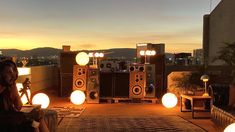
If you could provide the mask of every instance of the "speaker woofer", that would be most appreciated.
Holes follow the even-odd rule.
[[[89,98],[93,100],[94,100],[98,98],[98,93],[95,91],[93,91],[89,93]]]
[[[135,69],[132,65],[129,69],[130,71],[134,71]]]
[[[79,80],[78,78],[75,82],[75,86],[78,88],[80,88],[84,86],[84,81],[83,80],[79,78]]]
[[[139,69],[139,71],[143,72],[144,71],[144,67],[142,66],[140,66]]]
[[[132,93],[135,95],[140,95],[142,92],[142,90],[140,86],[138,85],[134,86],[132,89]]]

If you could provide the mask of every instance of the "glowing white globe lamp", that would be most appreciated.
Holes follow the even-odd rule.
[[[162,98],[162,104],[167,108],[172,108],[176,106],[178,101],[176,96],[174,95],[176,94],[170,93],[166,93]]]
[[[148,50],[145,52],[147,56],[151,56],[151,52],[152,51]]]
[[[93,55],[98,58],[99,56],[100,58],[100,53],[97,52]]]
[[[71,102],[76,105],[82,105],[80,104],[84,103],[85,99],[85,95],[84,92],[83,92],[79,90],[76,90],[72,92],[70,98]]]
[[[89,53],[88,54],[89,57],[94,57],[93,52],[91,52]]]
[[[98,57],[102,57],[100,58],[104,57],[104,53],[100,53],[100,56]]]
[[[84,52],[81,52],[76,55],[76,60],[77,64],[82,65],[80,66],[84,66],[89,63],[89,55],[88,54]]]
[[[48,107],[50,102],[49,98],[46,94],[42,93],[37,93],[39,94],[34,95],[32,99],[32,104],[36,104],[34,105],[38,104],[41,105],[41,108],[47,108]]]
[[[152,56],[156,55],[156,51],[154,50],[152,50],[151,53]]]
[[[233,123],[231,124],[224,129],[224,132],[235,132],[235,123]]]
[[[17,83],[16,85],[18,92],[19,95],[21,96],[22,92],[21,94],[20,90],[23,89],[23,84],[21,83]],[[23,105],[27,104],[28,102],[26,95],[24,94],[21,98],[21,101]],[[28,95],[28,96],[30,100],[31,94],[31,93],[29,89],[26,90],[26,91]]]
[[[145,55],[145,51],[143,50],[141,50],[140,53],[141,56],[144,56]]]

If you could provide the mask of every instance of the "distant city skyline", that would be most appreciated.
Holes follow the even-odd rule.
[[[165,43],[166,52],[191,52],[195,49],[202,48],[202,41],[203,15],[210,13],[210,0],[122,0],[70,0],[66,1],[62,0],[42,0],[38,1],[18,0],[0,0],[0,49],[7,49],[14,48],[24,50],[40,47],[47,47],[62,48],[62,45],[71,45],[72,50],[83,50],[85,49],[92,50],[118,48],[135,48],[137,43]],[[220,0],[212,0],[212,9],[213,10]]]

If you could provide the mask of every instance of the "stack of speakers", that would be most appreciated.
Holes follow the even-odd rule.
[[[59,94],[59,96],[63,96],[65,97],[70,96],[71,92],[72,92],[73,84],[73,65],[77,65],[76,64],[75,58],[78,52],[61,52],[60,55],[60,80],[59,78],[60,82],[60,88],[58,92]]]
[[[98,69],[96,68],[89,68],[88,72],[87,89],[86,96],[87,94],[87,103],[99,103],[100,91],[100,80],[99,76],[100,74]]]
[[[158,54],[154,56],[151,56],[150,59],[150,64],[151,64],[155,65],[155,74],[154,79],[155,77],[156,96],[157,98],[161,98],[161,97],[166,91],[166,85],[164,80],[166,79],[165,74],[165,55],[163,54]],[[141,58],[141,63],[145,63],[145,59],[143,55]]]
[[[104,97],[102,98],[109,97],[121,97],[128,98],[129,96],[129,72],[102,72],[101,70],[100,75],[100,97]]]
[[[87,66],[83,66],[75,65],[73,67],[73,90],[77,90],[84,91],[86,94],[86,99],[87,103],[99,103],[99,93],[100,89],[99,78],[99,70],[96,68],[91,68]]]

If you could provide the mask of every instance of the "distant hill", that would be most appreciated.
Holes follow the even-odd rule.
[[[29,57],[33,56],[44,57],[60,55],[58,54],[63,50],[59,49],[47,47],[43,47],[45,48],[37,48],[29,50],[25,50],[11,49],[0,49],[0,50],[4,56],[8,56],[25,57]],[[135,57],[136,55],[136,49],[132,48],[117,48],[115,49],[96,50],[93,50],[93,52],[104,52],[106,57],[111,58],[123,58],[130,59]]]
[[[52,48],[48,47],[44,47],[46,48],[37,48],[29,50],[25,50],[11,49],[0,49],[1,52],[2,50],[2,54],[5,56],[9,56],[24,57],[38,56],[42,57],[43,56],[51,56],[58,55],[61,51],[61,49]]]

